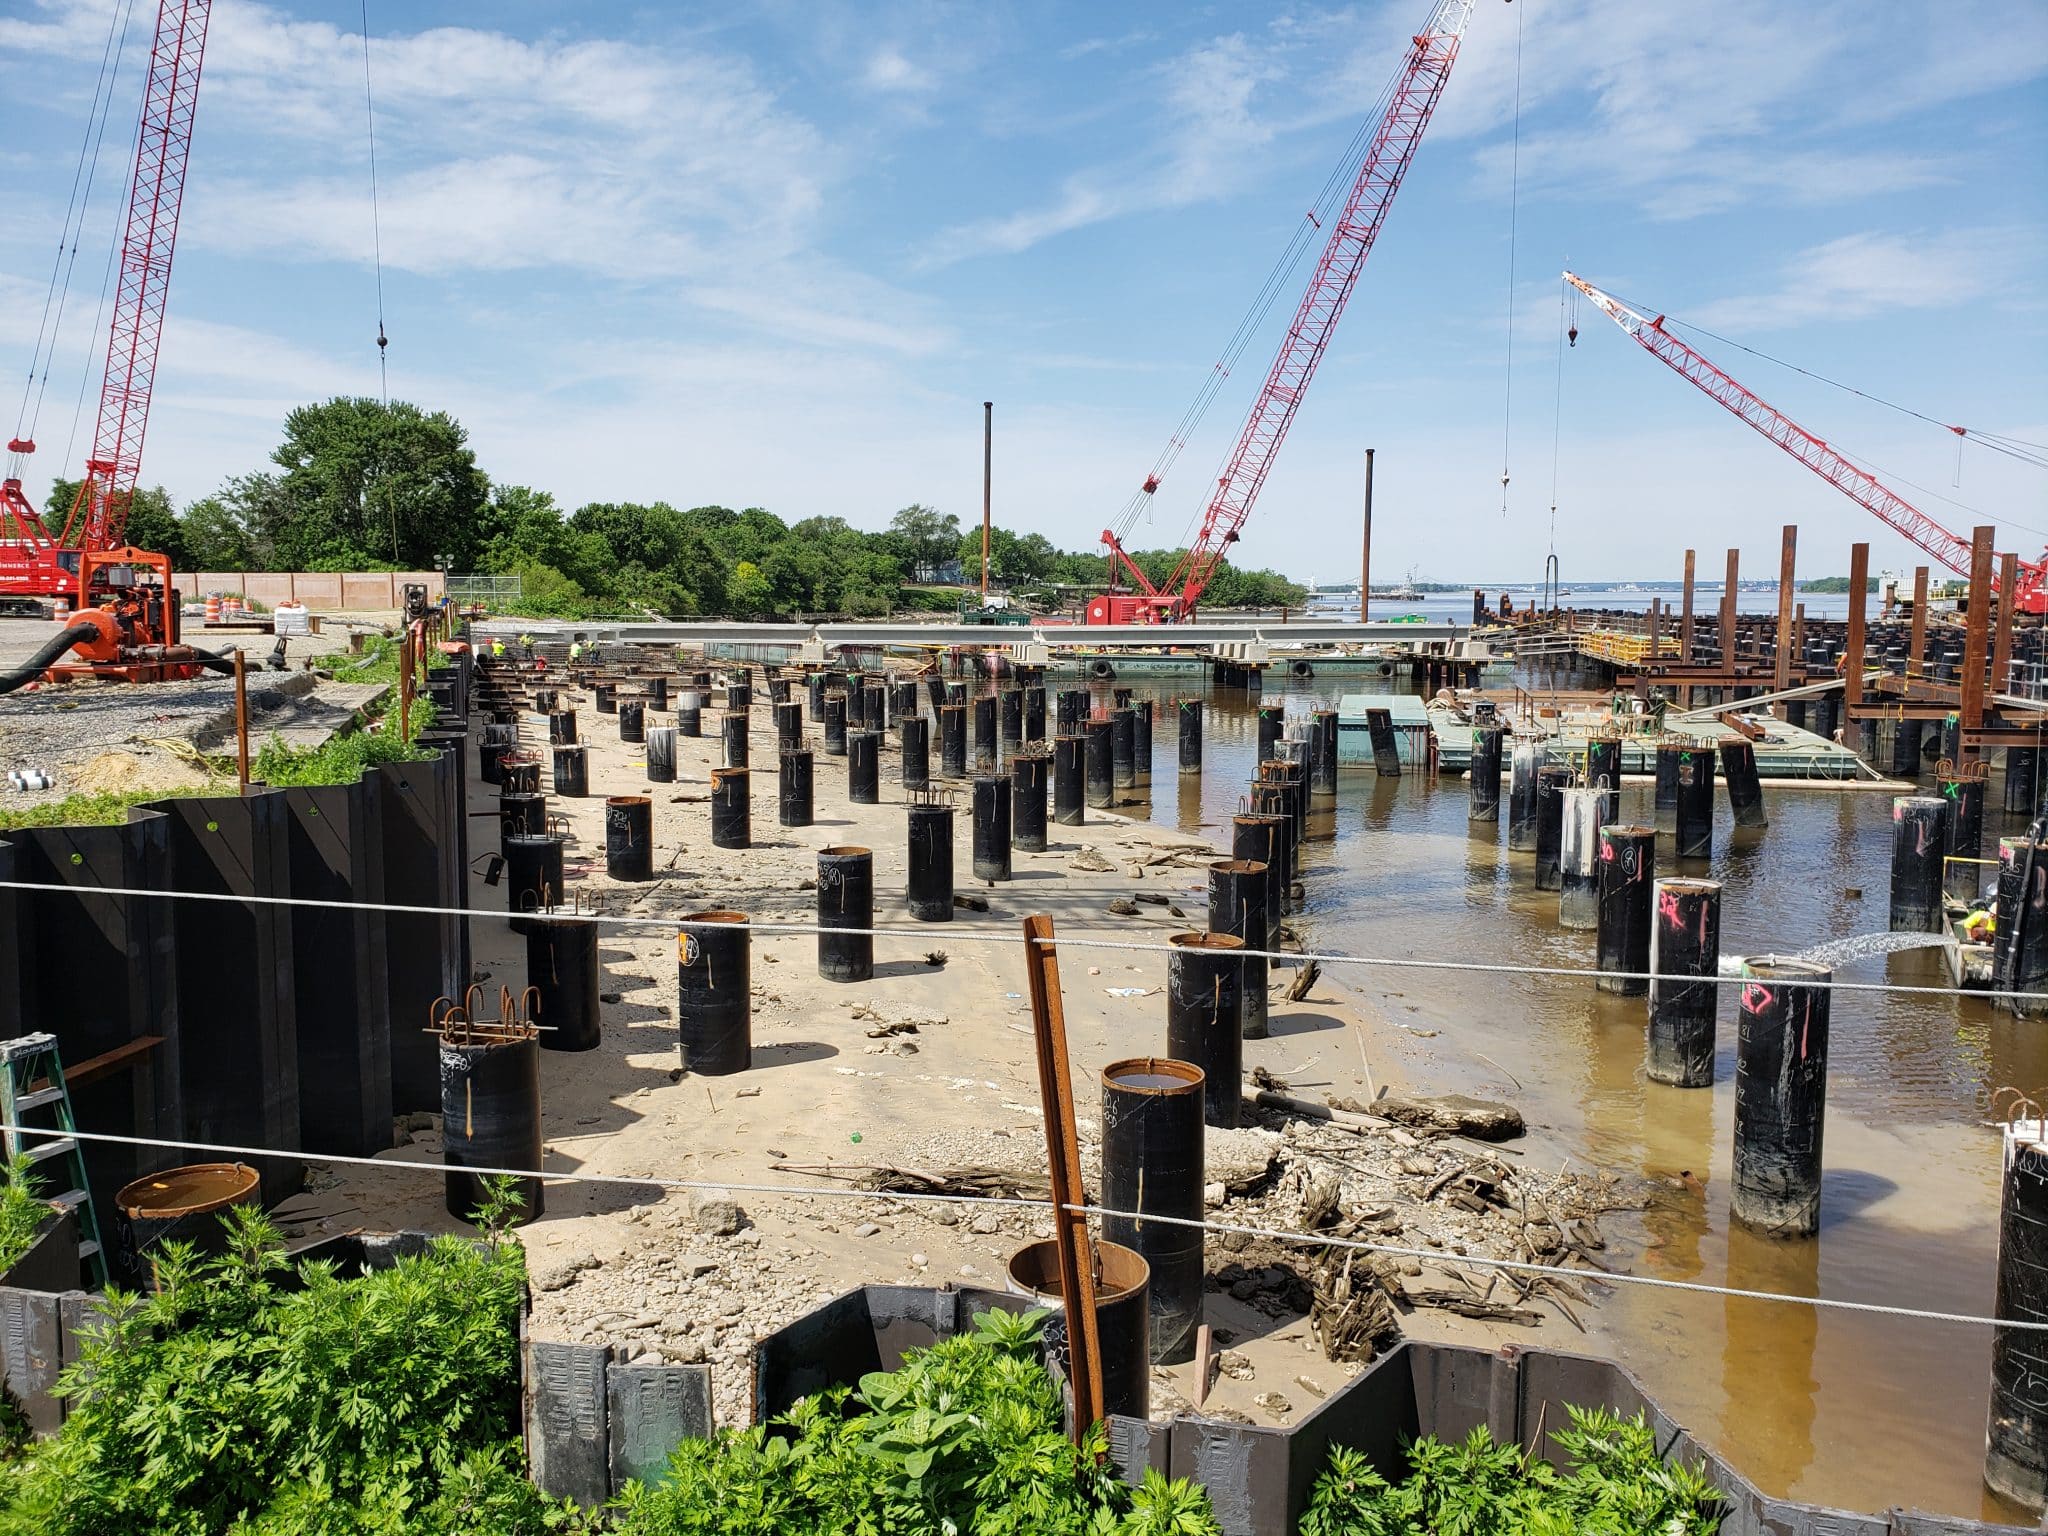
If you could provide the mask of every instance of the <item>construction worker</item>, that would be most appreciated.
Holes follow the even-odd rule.
[[[572,667],[576,665],[580,659],[582,652],[582,646],[580,638],[572,638],[568,651],[568,657]]]
[[[506,650],[501,637],[494,636],[491,641],[491,654],[494,659],[502,659]]]
[[[1966,942],[1977,943],[1989,943],[1995,936],[1997,925],[1995,903],[1988,904],[1980,900],[1972,906],[1963,919],[1963,937]]]
[[[1648,720],[1647,727],[1650,732],[1661,734],[1669,701],[1661,688],[1651,690],[1648,706]]]

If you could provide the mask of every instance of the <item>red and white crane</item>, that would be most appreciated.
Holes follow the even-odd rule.
[[[81,556],[122,548],[126,520],[137,488],[178,226],[212,0],[161,0],[144,93],[94,440],[76,498],[60,530],[53,533],[22,490],[22,473],[35,444],[27,435],[10,440],[8,473],[0,482],[0,598],[71,596],[84,608],[95,596],[82,589]]]
[[[1874,515],[1951,572],[1967,579],[1971,571],[1972,544],[1934,520],[1822,439],[1807,431],[1665,328],[1665,316],[1648,317],[1567,270],[1563,279],[1583,294],[1642,347],[1769,440]],[[2048,563],[2019,561],[2014,604],[2016,611],[2036,614],[2048,612]]]
[[[1193,617],[1202,592],[1246,521],[1331,338],[1447,82],[1476,0],[1436,0],[1426,26],[1415,36],[1342,211],[1331,230],[1316,269],[1204,512],[1199,533],[1164,583],[1154,585],[1132,559],[1114,531],[1104,530],[1112,590],[1091,599],[1086,615],[1090,623],[1167,623]],[[1157,490],[1158,477],[1148,476],[1140,492],[1140,505]],[[1135,592],[1118,590],[1123,573],[1135,583]]]

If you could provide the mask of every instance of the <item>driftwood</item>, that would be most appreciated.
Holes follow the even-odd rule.
[[[1284,995],[1286,1000],[1296,1002],[1304,1000],[1320,978],[1321,967],[1318,961],[1310,958],[1297,972],[1287,987]]]
[[[773,1170],[846,1181],[860,1188],[879,1192],[1046,1200],[1050,1198],[1050,1187],[1046,1180],[1009,1170],[981,1166],[928,1171],[891,1165],[865,1165],[849,1164],[801,1165],[778,1162],[770,1165]]]

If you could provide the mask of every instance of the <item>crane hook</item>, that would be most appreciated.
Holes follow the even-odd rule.
[[[380,354],[388,347],[388,339],[386,335],[382,321],[380,319],[379,326],[379,332],[376,343],[380,350]]]
[[[1571,347],[1575,348],[1579,334],[1579,330],[1575,323],[1568,328],[1568,342]]]

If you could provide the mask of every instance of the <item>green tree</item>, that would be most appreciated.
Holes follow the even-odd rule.
[[[727,603],[735,614],[746,617],[756,617],[767,613],[772,608],[774,593],[760,566],[751,561],[742,560],[738,563],[726,585]]]
[[[119,542],[168,556],[175,569],[187,569],[187,552],[182,530],[167,490],[160,486],[148,489],[139,488],[133,496]],[[44,519],[53,535],[60,536],[74,509],[82,481],[59,477],[54,480],[44,506]]]
[[[930,580],[938,567],[953,557],[962,540],[958,515],[940,513],[934,508],[921,504],[913,504],[897,512],[891,519],[889,530],[901,541],[908,563],[908,572],[913,579]]]
[[[186,508],[182,521],[182,532],[190,569],[197,571],[239,571],[257,568],[255,539],[239,509],[221,496],[203,498]]]
[[[459,567],[473,565],[489,489],[460,424],[445,412],[427,412],[408,402],[385,403],[364,397],[341,397],[298,408],[286,418],[284,439],[271,458],[282,471],[281,500],[264,531],[278,558],[290,568],[346,568],[379,564],[427,569],[445,554]]]

